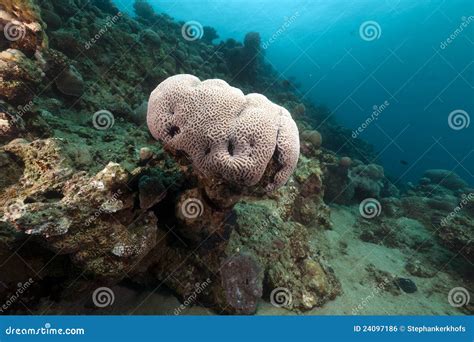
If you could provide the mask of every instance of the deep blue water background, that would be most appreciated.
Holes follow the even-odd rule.
[[[178,20],[186,21],[194,20],[217,29],[220,39],[234,38],[242,41],[246,32],[257,31],[268,46],[265,50],[265,59],[284,77],[294,76],[301,85],[298,90],[306,99],[328,106],[338,122],[354,131],[371,115],[374,106],[389,101],[389,106],[359,136],[374,145],[387,174],[401,181],[416,181],[424,170],[434,168],[453,170],[474,185],[474,16],[474,1],[470,0],[360,0],[229,0],[225,1],[193,0],[186,1],[150,0],[156,11],[166,13]],[[448,113],[458,109],[466,111],[473,122],[463,130],[453,130],[448,124]],[[359,28],[365,21],[375,21],[380,27],[380,37],[368,42],[360,37]],[[463,19],[467,24],[451,43],[441,47],[442,43],[461,26]],[[121,9],[132,14],[132,1],[116,1]],[[287,22],[287,27],[269,44],[269,39]],[[402,165],[401,160],[407,161],[408,165]]]

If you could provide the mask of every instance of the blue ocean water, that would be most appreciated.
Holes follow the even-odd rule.
[[[400,181],[416,181],[426,169],[441,168],[455,171],[470,183],[474,185],[474,123],[469,123],[474,114],[474,2],[469,0],[433,1],[395,0],[237,0],[225,1],[195,0],[181,1],[148,1],[156,10],[183,21],[193,20],[216,29],[221,39],[234,38],[242,41],[245,34],[251,31],[259,32],[262,38],[266,62],[270,64],[284,77],[294,77],[299,86],[297,90],[304,98],[328,107],[338,122],[354,131],[353,135],[365,140],[373,145],[387,174]],[[132,3],[116,2],[121,8],[133,15]]]

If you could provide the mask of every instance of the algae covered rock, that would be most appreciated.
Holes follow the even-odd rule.
[[[90,177],[83,173],[73,173],[75,163],[67,155],[64,143],[59,140],[39,140],[31,143],[23,142],[12,143],[3,148],[21,160],[24,166],[23,175],[19,181],[20,187],[16,189],[15,207],[10,200],[4,204],[4,218],[20,232],[38,238],[45,247],[56,253],[69,255],[72,261],[89,273],[100,277],[123,278],[125,272],[130,271],[134,261],[139,260],[154,246],[156,235],[156,217],[150,214],[142,215],[137,221],[134,217],[133,200],[127,185],[130,175],[117,164],[110,163],[95,176]]]
[[[325,191],[325,199],[331,202],[342,204],[348,204],[355,201],[361,201],[367,198],[374,198],[379,199],[387,197],[395,197],[399,196],[399,189],[386,177],[382,166],[375,164],[364,164],[360,161],[356,160],[355,161],[348,157],[336,158],[332,156],[330,161],[326,163],[325,182],[326,186]]]
[[[295,220],[307,226],[328,229],[331,225],[329,217],[330,208],[324,202],[323,198],[328,190],[325,186],[324,175],[321,164],[317,160],[301,157],[299,161],[297,169],[295,171],[294,177],[297,183],[297,193],[292,210],[292,215]]]
[[[354,186],[354,190],[356,195],[358,199],[371,198],[379,198],[383,187],[384,174],[384,170],[380,165],[372,164],[367,165],[363,165],[357,166],[351,169],[349,177]]]
[[[270,294],[276,289],[284,288],[291,295],[291,299],[283,307],[296,310],[307,310],[316,306],[320,306],[337,295],[340,290],[338,282],[333,274],[310,248],[308,242],[308,233],[305,227],[295,222],[283,222],[279,216],[272,212],[272,205],[264,202],[252,204],[248,203],[240,203],[235,206],[236,216],[236,228],[232,235],[227,248],[228,252],[237,251],[244,252],[248,251],[254,254],[265,274],[264,291],[272,302],[276,299]]]
[[[324,198],[329,202],[337,203],[342,204],[347,204],[351,202],[355,194],[355,187],[349,176],[349,168],[344,166],[339,163],[333,162],[335,163],[328,163],[326,166],[326,171],[324,175],[324,183],[325,187]]]
[[[448,221],[442,223],[440,227],[436,230],[436,234],[442,244],[446,246],[450,250],[457,255],[462,256],[472,264],[474,261],[474,221],[473,217],[459,216]]]
[[[436,274],[436,270],[430,267],[428,263],[422,263],[421,261],[417,260],[410,260],[405,266],[405,268],[411,275],[422,278],[431,278]]]
[[[213,40],[214,40],[220,37],[219,36],[216,31],[213,27],[205,26],[203,28],[203,35],[202,40],[207,43],[210,44],[212,44]]]
[[[199,291],[195,302],[210,307],[219,313],[242,314],[253,314],[258,308],[258,304],[262,297],[274,304],[276,293],[282,288],[291,293],[291,301],[281,307],[296,311],[304,311],[323,304],[332,299],[340,292],[340,286],[333,272],[326,262],[310,247],[308,228],[296,222],[291,221],[295,201],[305,185],[297,186],[282,187],[275,195],[273,199],[258,199],[258,197],[247,197],[229,208],[218,210],[198,188],[189,189],[178,196],[176,206],[177,227],[164,226],[158,229],[158,234],[164,234],[166,230],[172,229],[174,234],[179,234],[180,238],[174,239],[172,234],[166,238],[158,237],[159,243],[141,263],[138,273],[139,279],[157,279],[173,290],[184,303],[195,297],[197,289],[193,284],[206,284],[205,289]],[[321,198],[323,193],[310,195]],[[189,254],[189,248],[195,249],[195,253]],[[177,263],[181,272],[175,272]],[[328,215],[323,210],[320,215]]]
[[[33,99],[35,93],[30,89],[35,89],[40,83],[44,75],[38,65],[32,60],[25,56],[25,55],[22,51],[14,49],[10,49],[0,52],[0,78],[2,81],[2,86],[0,90],[0,98],[13,104],[25,105]]]
[[[466,187],[466,183],[457,175],[451,172],[444,170],[428,170],[420,181],[418,186],[412,189],[409,196],[403,196],[397,208],[399,213],[422,222],[424,226],[429,228],[433,237],[436,238],[436,242],[454,254],[451,258],[465,259],[472,263],[473,253],[474,216],[470,209],[474,200],[474,194]]]
[[[314,130],[307,130],[302,133],[302,138],[303,140],[308,142],[313,146],[316,148],[319,148],[322,144],[322,137],[320,133],[318,131]]]
[[[261,65],[261,58],[260,54],[261,48],[261,39],[258,32],[250,32],[245,35],[243,46],[239,46],[230,40],[226,41],[226,45],[231,48],[226,51],[226,63],[228,68],[233,75],[234,78],[246,81],[254,81],[258,69]]]
[[[257,301],[262,295],[262,288],[263,276],[259,266],[252,256],[243,254],[238,254],[228,258],[223,261],[220,272],[221,272],[222,284],[226,297],[227,302],[235,309],[237,313],[248,314],[254,314],[257,308]]]
[[[20,135],[24,130],[24,121],[22,117],[27,111],[20,110],[16,111],[11,107],[4,104],[0,101],[0,142],[5,143],[12,140]]]
[[[47,47],[47,40],[43,28],[44,23],[41,19],[40,10],[35,1],[31,0],[22,0],[18,1],[4,0],[0,9],[0,28],[3,33],[1,37],[0,46],[2,49],[9,48],[20,50],[29,57],[33,56],[35,52]]]
[[[83,79],[81,75],[74,66],[70,65],[70,66],[61,72],[57,77],[55,81],[57,88],[64,94],[78,97],[81,96],[84,90],[84,83]]]
[[[424,173],[423,177],[427,178],[432,183],[446,187],[447,189],[454,190],[462,189],[467,187],[467,183],[460,177],[455,173],[451,171],[447,170],[439,169],[431,169],[433,170],[428,170]]]

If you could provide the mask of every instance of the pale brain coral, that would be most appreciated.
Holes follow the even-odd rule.
[[[299,140],[298,129],[289,112],[284,108],[273,103],[264,96],[256,93],[244,95],[241,90],[230,86],[224,80],[214,79],[202,81],[193,75],[182,74],[170,77],[158,85],[150,96],[147,117],[148,126],[153,137],[163,142],[165,148],[173,153],[183,152],[191,158],[194,166],[206,176],[219,177],[230,183],[248,186],[256,185],[262,178],[269,163],[273,161],[274,166],[272,176],[266,185],[267,190],[272,190],[286,183],[296,166],[299,155]]]

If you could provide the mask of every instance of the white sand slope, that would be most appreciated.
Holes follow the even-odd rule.
[[[328,244],[321,249],[327,258],[342,286],[343,293],[334,300],[328,303],[323,308],[316,308],[305,314],[314,315],[349,315],[353,314],[366,315],[461,315],[466,313],[450,305],[448,301],[448,293],[453,287],[464,286],[463,281],[453,272],[447,273],[447,267],[434,268],[435,276],[431,278],[422,278],[411,275],[405,269],[405,264],[409,257],[416,257],[416,252],[411,253],[395,248],[390,248],[377,244],[361,241],[355,224],[359,214],[357,208],[338,206],[332,208],[332,215],[333,229],[320,234],[314,233],[317,241],[324,241]],[[378,281],[372,272],[366,270],[371,264],[378,270],[388,272],[398,277],[409,278],[416,283],[418,290],[414,293],[405,293],[392,286],[392,282],[386,284],[382,281]],[[268,314],[273,315],[290,314],[287,310],[275,308],[269,303],[261,303],[258,314]],[[413,230],[412,234],[419,235],[424,235],[417,221],[405,219],[413,227],[407,227]],[[387,290],[380,290],[377,285],[385,288]],[[389,292],[390,286],[394,291]]]

